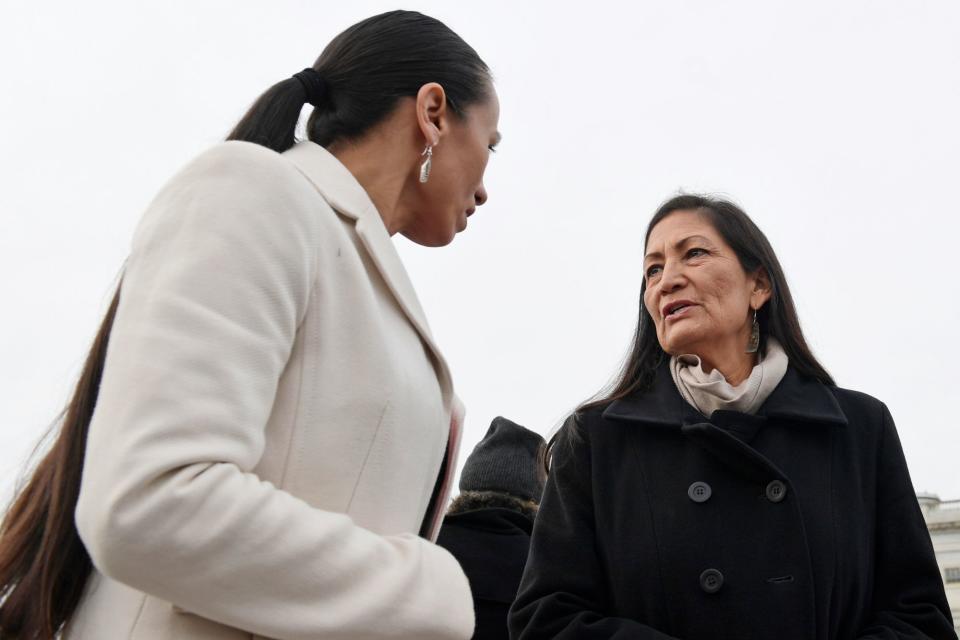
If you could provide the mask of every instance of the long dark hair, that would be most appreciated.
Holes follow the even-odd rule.
[[[745,272],[753,273],[762,268],[767,272],[772,288],[771,298],[757,313],[761,329],[761,350],[765,350],[768,338],[773,337],[781,344],[793,368],[803,375],[833,386],[835,381],[814,356],[805,339],[786,277],[768,238],[741,208],[727,200],[694,194],[683,194],[669,199],[660,206],[648,224],[644,241],[645,247],[654,226],[675,211],[696,211],[704,215],[735,253]],[[595,396],[577,407],[571,420],[550,441],[544,463],[549,467],[551,455],[560,435],[572,430],[571,436],[576,437],[577,417],[582,412],[649,389],[654,379],[656,370],[669,358],[658,342],[655,325],[644,305],[645,281],[641,280],[638,320],[632,343],[619,373],[607,387]]]
[[[95,338],[78,383],[46,453],[18,491],[0,526],[0,637],[24,640],[45,640],[54,637],[75,611],[92,568],[91,560],[80,539],[74,523],[89,425],[97,399],[109,338],[120,297],[119,287]],[[415,96],[422,85],[433,81],[443,85],[451,112],[462,117],[467,107],[485,99],[491,90],[489,70],[477,53],[443,23],[415,12],[396,11],[369,18],[345,30],[328,45],[313,66],[325,83],[325,99],[313,111],[308,124],[308,139],[322,145],[358,137],[385,118],[403,96]],[[274,85],[260,96],[227,138],[252,142],[280,152],[292,147],[299,115],[308,98],[302,82],[292,77]]]
[[[30,478],[18,491],[0,526],[0,637],[29,640],[53,638],[76,607],[92,568],[91,560],[77,532],[74,522],[74,512],[78,500],[88,428],[95,407],[111,330],[120,298],[118,288],[100,325],[72,396],[59,420],[59,432],[46,454],[36,466]]]

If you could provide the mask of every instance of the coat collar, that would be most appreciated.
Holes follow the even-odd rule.
[[[437,365],[445,404],[449,410],[454,400],[451,376],[447,364],[435,342],[418,298],[412,284],[380,215],[366,191],[345,166],[325,148],[310,141],[302,141],[283,154],[316,188],[333,209],[341,216],[353,222],[358,237],[396,300],[431,352]]]
[[[758,415],[773,418],[779,418],[819,424],[846,425],[848,421],[839,404],[827,386],[817,380],[805,378],[790,365],[783,379],[759,410]],[[664,363],[657,369],[653,385],[649,391],[631,395],[611,403],[602,414],[604,418],[633,421],[655,426],[674,427],[704,422],[704,416],[683,400],[670,375],[668,364]]]
[[[461,526],[472,529],[478,529],[500,534],[515,534],[520,532],[530,536],[533,526],[533,521],[525,515],[517,511],[502,507],[489,507],[447,515],[444,520],[444,526]]]

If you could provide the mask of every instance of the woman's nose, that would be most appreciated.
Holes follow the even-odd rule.
[[[475,200],[476,206],[480,206],[484,204],[488,199],[488,195],[484,185],[481,184],[475,193]]]
[[[681,266],[666,264],[661,275],[660,287],[662,293],[669,293],[675,291],[683,285],[684,279]]]

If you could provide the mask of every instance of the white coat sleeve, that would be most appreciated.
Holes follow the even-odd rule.
[[[107,576],[217,622],[271,638],[286,639],[406,637],[428,639],[469,638],[473,631],[473,613],[468,582],[451,554],[413,535],[382,536],[356,526],[348,516],[319,510],[251,473],[264,451],[265,427],[316,277],[317,196],[312,187],[283,157],[256,145],[234,142],[218,145],[180,172],[153,201],[137,231],[122,284],[120,305],[112,331],[97,407],[91,423],[76,524],[95,566]]]

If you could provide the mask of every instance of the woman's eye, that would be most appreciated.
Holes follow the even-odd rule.
[[[662,268],[658,265],[652,265],[646,269],[646,277],[649,279],[653,277],[659,273]]]
[[[707,255],[708,252],[704,249],[700,248],[691,248],[687,253],[687,257],[690,258],[701,257],[699,256]]]
[[[497,151],[496,145],[488,145],[488,148],[490,152],[496,153]]]

